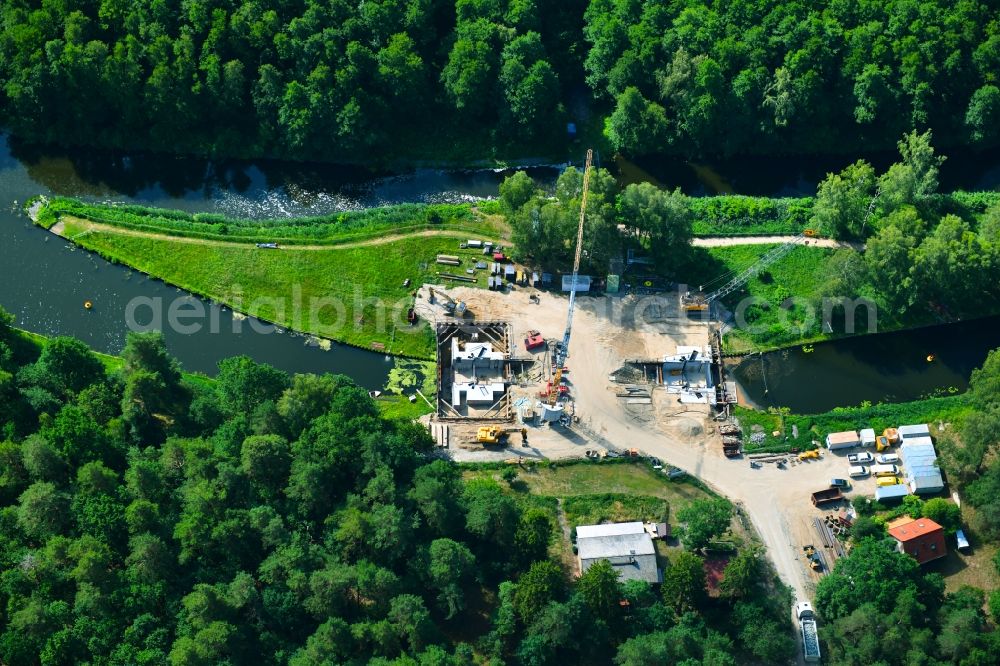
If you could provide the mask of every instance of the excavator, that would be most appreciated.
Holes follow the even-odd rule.
[[[528,437],[526,428],[505,428],[498,426],[485,426],[478,428],[477,433],[476,442],[485,445],[496,445],[505,444],[511,434],[519,432],[521,436],[523,445],[527,445],[527,439]]]
[[[433,302],[436,298],[440,300],[447,314],[459,318],[464,317],[467,311],[466,303],[462,301],[456,301],[446,294],[429,287],[430,299]]]

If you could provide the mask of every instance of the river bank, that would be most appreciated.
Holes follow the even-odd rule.
[[[237,230],[237,220],[198,220],[164,212],[154,220],[147,209],[139,213],[126,208],[67,205],[65,199],[36,206],[29,202],[36,222],[85,249],[236,311],[287,329],[390,355],[422,359],[433,359],[433,335],[427,322],[411,323],[406,316],[413,304],[413,290],[425,281],[440,282],[435,257],[440,254],[459,255],[468,267],[483,259],[481,251],[459,249],[459,243],[470,235],[499,240],[504,229],[495,218],[475,211],[469,206],[452,207],[470,215],[461,225],[428,230],[421,224],[401,225],[408,233],[395,233],[397,216],[381,219],[379,210],[365,212],[369,219],[363,240],[340,216],[330,223],[296,224],[292,221],[255,222]],[[441,207],[410,205],[404,212],[422,219]],[[275,248],[258,247],[264,239],[283,241]],[[486,273],[480,270],[474,280],[485,287]],[[100,223],[78,217],[79,213],[106,220]],[[172,235],[177,225],[184,225],[182,237]],[[310,244],[284,245],[285,239]],[[73,216],[61,211],[74,210]]]

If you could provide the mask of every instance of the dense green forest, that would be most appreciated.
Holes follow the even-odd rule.
[[[744,546],[732,557],[717,597],[709,597],[700,550],[728,527],[730,506],[712,498],[681,511],[683,548],[673,549],[660,591],[644,583],[622,583],[611,565],[597,565],[572,583],[555,542],[563,533],[527,493],[514,493],[515,468],[495,478],[463,479],[459,466],[429,455],[433,446],[425,430],[413,422],[382,419],[365,391],[343,376],[288,375],[242,356],[224,360],[215,381],[183,375],[158,334],[130,335],[117,370],[109,371],[80,341],[57,337],[40,346],[9,327],[10,316],[0,311],[0,660],[9,666],[73,664],[137,665],[280,664],[311,666],[342,664],[640,664],[771,662],[785,660],[794,651],[786,592],[776,582],[759,547]]]
[[[377,162],[393,158],[469,160],[494,157],[563,156],[566,121],[576,122],[590,139],[603,130],[611,149],[633,154],[670,153],[693,155],[847,152],[888,148],[905,129],[933,127],[942,145],[995,145],[1000,119],[1000,6],[989,0],[728,1],[538,0],[151,0],[9,0],[0,6],[0,121],[18,136],[41,141],[220,155]]]

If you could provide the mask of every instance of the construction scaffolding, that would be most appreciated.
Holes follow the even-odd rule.
[[[509,387],[513,379],[510,356],[512,347],[509,324],[505,322],[441,322],[436,326],[437,378],[437,404],[436,415],[438,420],[487,421],[510,420],[512,416]]]

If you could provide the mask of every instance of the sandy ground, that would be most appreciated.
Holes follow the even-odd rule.
[[[514,435],[508,448],[485,450],[473,442],[474,426],[456,428],[449,454],[460,460],[503,460],[582,457],[585,450],[613,446],[620,449],[635,448],[699,477],[718,492],[741,504],[767,547],[779,575],[802,598],[811,597],[819,576],[809,569],[801,551],[804,544],[822,545],[811,521],[826,512],[812,507],[809,494],[828,487],[831,477],[847,477],[847,455],[827,454],[821,459],[805,462],[790,459],[785,471],[769,463],[753,470],[746,458],[728,459],[722,455],[721,442],[707,406],[680,405],[662,389],[654,391],[652,406],[626,409],[608,375],[629,359],[654,359],[674,352],[677,345],[707,345],[709,332],[707,324],[676,315],[652,321],[635,313],[644,312],[652,297],[579,297],[568,359],[570,381],[579,422],[568,430],[559,426],[528,427],[528,446],[522,446],[520,435]],[[476,319],[509,321],[518,347],[513,355],[527,357],[522,341],[527,330],[537,329],[548,339],[561,339],[566,322],[567,298],[523,287],[506,294],[459,287],[446,290],[453,299],[465,301]],[[426,286],[416,307],[422,316],[432,319],[443,316],[442,306],[425,301]],[[873,493],[873,480],[857,480],[852,492]],[[536,385],[512,389],[525,395],[537,394]],[[538,294],[540,304],[529,302],[529,294]]]
[[[742,245],[769,244],[800,242],[800,237],[791,235],[774,235],[770,236],[697,237],[692,240],[692,245],[698,247],[718,247]],[[858,250],[862,250],[864,246],[860,243],[826,238],[806,238],[801,240],[802,246],[825,248],[852,248]]]

